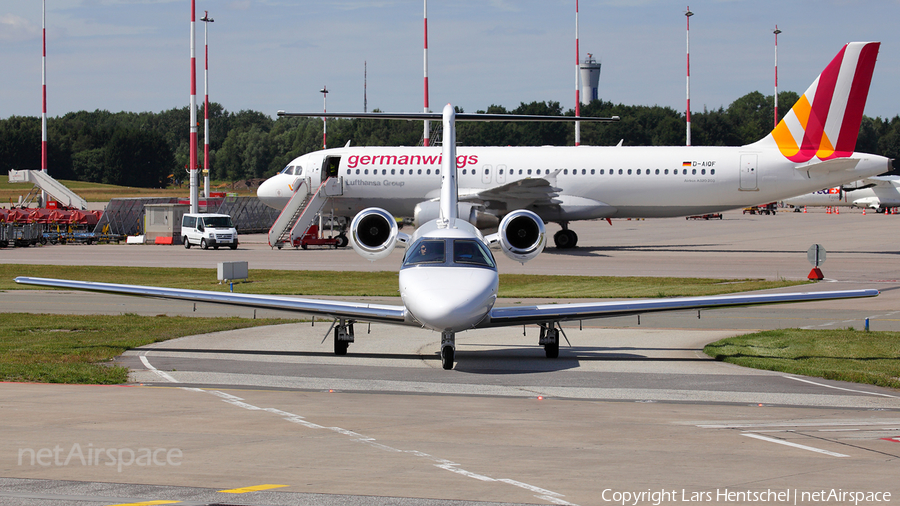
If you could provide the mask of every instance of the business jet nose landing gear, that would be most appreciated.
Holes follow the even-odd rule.
[[[455,333],[454,332],[442,332],[441,357],[442,365],[443,369],[448,370],[452,369],[454,365],[455,345]]]

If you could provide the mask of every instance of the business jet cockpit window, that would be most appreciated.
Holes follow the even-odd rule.
[[[455,239],[453,242],[453,255],[454,263],[494,268],[495,263],[491,253],[480,241],[468,239]]]
[[[445,240],[430,240],[426,239],[421,241],[416,244],[408,251],[403,267],[426,264],[444,264],[446,259],[445,250]]]

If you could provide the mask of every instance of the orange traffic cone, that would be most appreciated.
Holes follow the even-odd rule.
[[[804,206],[803,211],[803,213],[807,213],[807,208],[808,207]]]
[[[862,212],[862,215],[866,215],[866,209],[864,208]]]
[[[831,214],[831,208],[832,207],[828,206],[826,208],[826,214]]]
[[[839,209],[840,208],[836,206],[835,209],[835,214],[840,214]]]

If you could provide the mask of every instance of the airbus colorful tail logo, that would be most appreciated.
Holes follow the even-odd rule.
[[[847,44],[836,56],[771,133],[781,153],[791,161],[802,163],[815,158],[823,160],[849,156],[854,152],[863,112],[880,44],[876,42]]]

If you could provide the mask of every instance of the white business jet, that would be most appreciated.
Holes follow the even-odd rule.
[[[561,322],[664,311],[877,296],[878,290],[856,290],[801,293],[736,295],[506,307],[495,307],[499,283],[498,268],[488,245],[496,243],[507,256],[524,263],[540,254],[546,242],[544,225],[540,217],[527,209],[509,212],[500,223],[498,232],[486,237],[458,214],[455,136],[455,112],[448,103],[442,114],[444,133],[439,216],[418,228],[411,236],[398,231],[394,217],[385,209],[369,208],[359,213],[350,224],[350,240],[354,249],[365,258],[374,260],[388,256],[398,243],[407,247],[399,272],[399,289],[402,305],[383,305],[267,295],[242,294],[26,277],[16,277],[16,283],[60,288],[294,311],[334,318],[334,354],[344,355],[354,338],[353,323],[363,321],[420,327],[441,333],[441,360],[444,369],[453,369],[456,333],[475,329],[532,324],[540,326],[539,345],[543,346],[547,357],[556,358],[559,353]],[[437,115],[421,113],[415,117],[434,119]]]
[[[741,147],[622,147],[552,147],[460,147],[454,159],[459,170],[460,217],[482,228],[492,228],[508,213],[523,208],[534,212],[546,223],[557,222],[563,228],[553,236],[558,248],[575,247],[578,236],[568,227],[571,221],[602,218],[665,217],[700,215],[777,201],[890,171],[890,159],[854,151],[879,46],[878,42],[846,44],[768,137]],[[328,178],[340,188],[330,200],[336,216],[352,217],[367,207],[378,206],[397,216],[415,216],[418,225],[438,217],[441,153],[438,147],[349,147],[345,147],[311,152],[295,159],[257,189],[258,198],[279,211],[297,191],[305,196]]]

